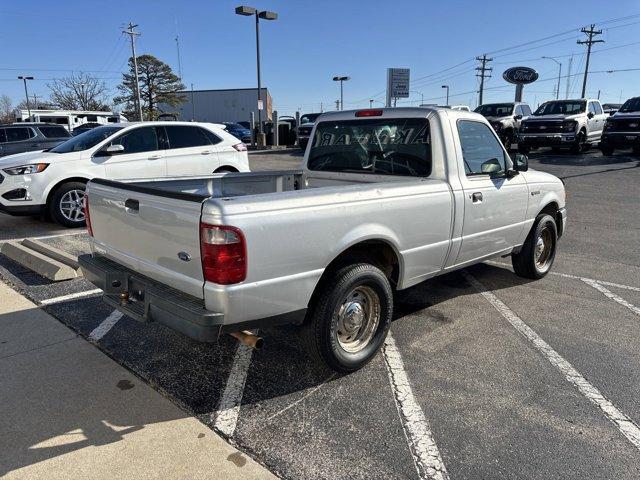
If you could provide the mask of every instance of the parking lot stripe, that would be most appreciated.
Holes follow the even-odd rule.
[[[396,405],[414,462],[415,467],[421,479],[440,480],[445,480],[449,478],[438,448],[433,438],[429,424],[422,410],[416,401],[404,368],[404,363],[390,332],[383,347],[383,355],[389,378],[393,391]]]
[[[98,289],[94,289],[92,290],[84,291],[52,298],[40,301],[40,305],[49,305],[59,303],[70,300],[73,300],[90,296],[102,293],[102,290]]]
[[[588,281],[597,283],[598,284],[606,286],[640,292],[640,287],[621,284],[617,283],[594,279],[558,272],[551,271],[549,274],[566,278],[578,280],[586,282]],[[488,260],[484,263],[491,265],[503,267],[510,267],[509,263]]]
[[[464,276],[478,291],[513,327],[533,344],[536,349],[546,357],[549,362],[553,365],[565,376],[566,380],[575,386],[579,392],[602,410],[605,415],[636,448],[640,450],[640,429],[635,423],[608,400],[602,394],[597,388],[586,380],[569,362],[562,357],[534,331],[527,325],[505,304],[492,292],[468,272],[462,271]]]
[[[627,308],[636,314],[640,316],[640,308],[639,308],[628,302],[618,295],[612,292],[599,283],[590,279],[583,278],[582,281],[588,285],[601,292],[608,298]]]
[[[238,419],[240,407],[244,391],[248,369],[252,358],[252,349],[239,343],[234,359],[224,392],[220,400],[218,408],[212,415],[213,425],[215,429],[221,432],[230,438],[234,435]]]
[[[9,239],[0,239],[0,243],[11,242],[19,242],[25,240],[26,238],[30,238],[38,240],[70,236],[76,236],[86,234],[86,231],[81,231],[79,232],[73,232],[58,234],[47,235],[34,237],[24,237]]]
[[[90,340],[97,341],[104,337],[111,329],[123,316],[122,312],[115,310],[99,325],[88,335]]]

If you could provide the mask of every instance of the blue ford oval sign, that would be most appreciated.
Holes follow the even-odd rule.
[[[534,69],[527,67],[513,67],[508,69],[503,73],[503,77],[507,82],[518,85],[522,85],[531,83],[537,80],[539,77],[538,73]]]

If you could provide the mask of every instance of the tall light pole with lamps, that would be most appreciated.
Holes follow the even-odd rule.
[[[261,94],[261,78],[260,55],[259,28],[259,19],[268,20],[277,20],[277,13],[269,11],[260,11],[255,8],[247,6],[240,6],[235,9],[236,14],[244,16],[255,16],[256,34],[256,49],[257,71],[258,95],[257,93],[258,101],[258,123],[259,133],[263,134],[262,119],[261,113],[264,106]]]
[[[441,85],[443,86],[441,87],[446,89],[446,103],[445,105],[449,106],[449,89],[450,89],[449,85]]]
[[[24,84],[25,93],[27,106],[29,121],[31,121],[31,113],[30,104],[27,86],[27,80],[34,80],[34,76],[18,76],[18,80],[23,80]]]
[[[343,82],[346,81],[350,80],[350,77],[346,76],[334,76],[332,81],[339,81],[340,83],[340,110],[344,110],[343,93]]]
[[[555,62],[559,67],[557,84],[556,91],[556,99],[559,99],[560,79],[561,79],[562,67],[562,63],[555,59],[556,58],[546,56],[542,56],[541,58],[551,60]]]

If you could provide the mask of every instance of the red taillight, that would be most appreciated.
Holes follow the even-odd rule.
[[[384,110],[380,109],[367,109],[365,110],[360,110],[355,112],[355,116],[358,117],[367,117],[382,116]]]
[[[247,148],[245,144],[243,143],[238,143],[240,144],[233,145],[233,148],[238,151],[240,152],[244,152],[247,151]]]
[[[90,217],[89,202],[89,197],[86,191],[83,200],[83,207],[85,218],[87,230],[89,236],[93,237],[93,233],[92,228]]]
[[[239,283],[245,280],[247,272],[246,245],[244,236],[240,230],[235,227],[212,225],[200,223],[200,232],[201,257],[204,277],[206,281],[224,285]]]

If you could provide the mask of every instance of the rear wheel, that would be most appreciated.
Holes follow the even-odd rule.
[[[389,281],[380,269],[370,264],[362,263],[342,267],[330,278],[325,281],[315,304],[311,309],[307,321],[300,331],[303,343],[310,356],[318,363],[335,371],[346,373],[358,370],[371,360],[382,346],[390,326],[393,308],[393,294]]]
[[[602,144],[600,148],[602,153],[605,156],[609,156],[613,155],[614,151],[614,148],[610,146],[602,146]]]
[[[545,276],[550,270],[555,258],[557,243],[557,227],[554,218],[547,214],[539,214],[520,252],[512,255],[512,263],[515,273],[519,276],[534,279],[539,279]]]
[[[58,223],[66,227],[75,228],[85,226],[85,219],[83,206],[86,184],[81,182],[68,182],[58,187],[51,196],[47,207],[51,218]]]

